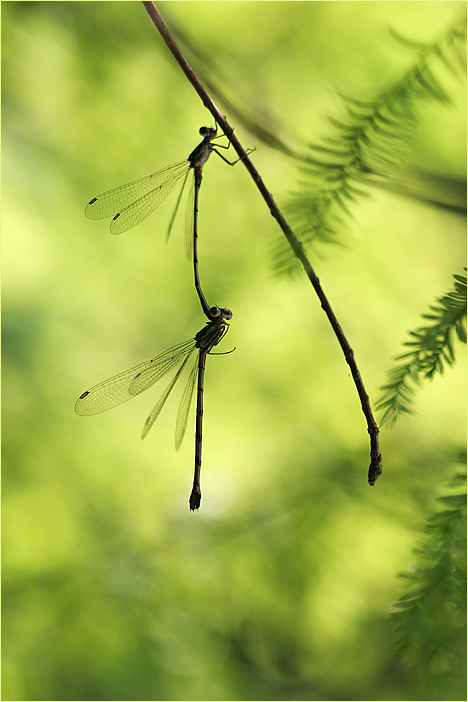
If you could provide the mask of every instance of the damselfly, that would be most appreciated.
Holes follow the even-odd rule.
[[[190,510],[198,510],[201,500],[200,477],[201,467],[204,378],[206,357],[221,340],[227,332],[229,327],[227,320],[232,319],[232,313],[229,309],[213,307],[210,311],[211,319],[191,340],[178,344],[152,359],[102,382],[83,393],[75,403],[75,410],[78,415],[93,415],[106,411],[127,401],[147,390],[176,366],[180,366],[176,374],[147,419],[142,432],[142,439],[146,436],[155,422],[182,372],[194,351],[198,348],[198,357],[190,373],[183,393],[178,412],[175,439],[176,450],[180,447],[186,431],[190,406],[197,378],[197,399],[195,445],[195,464],[193,485],[189,501]]]
[[[176,163],[141,179],[126,184],[106,192],[92,199],[85,208],[85,215],[91,219],[99,219],[111,217],[110,231],[114,234],[120,234],[134,227],[151,214],[166,198],[180,179],[184,178],[181,190],[169,226],[168,233],[169,237],[190,169],[194,169],[194,191],[193,262],[194,268],[195,286],[205,315],[211,320],[210,308],[202,291],[198,271],[198,253],[197,249],[198,231],[197,225],[198,205],[198,195],[201,184],[203,166],[213,151],[230,165],[234,165],[219,152],[212,143],[217,135],[217,128],[202,127],[199,131],[204,140],[192,151],[187,160]],[[217,144],[219,148],[229,149],[229,147]]]

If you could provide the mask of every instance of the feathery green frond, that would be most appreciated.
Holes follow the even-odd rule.
[[[388,422],[391,428],[402,415],[411,413],[416,389],[423,379],[432,379],[436,373],[443,373],[444,365],[453,365],[455,358],[453,347],[454,336],[466,344],[467,277],[462,275],[454,275],[455,282],[454,288],[428,308],[432,311],[421,316],[425,319],[431,320],[430,324],[409,332],[411,339],[403,344],[412,350],[398,356],[394,360],[403,361],[389,372],[388,381],[381,389],[383,393],[377,402],[376,408],[383,411],[381,426]]]
[[[466,662],[466,471],[455,474],[449,485],[450,492],[438,500],[443,510],[435,513],[428,521],[425,528],[426,538],[425,543],[414,551],[415,563],[412,568],[399,576],[406,584],[406,592],[395,605],[396,611],[392,614],[396,632],[396,646],[399,655],[407,666],[418,671],[421,678],[428,676],[433,679],[425,682],[430,686],[430,682],[442,684],[445,676],[456,677],[464,674]]]
[[[296,231],[303,244],[310,245],[317,241],[330,243],[337,242],[335,230],[343,216],[352,217],[352,205],[360,196],[369,195],[370,188],[390,182],[394,179],[404,158],[405,147],[418,121],[418,103],[423,100],[432,100],[448,104],[451,99],[442,84],[441,69],[459,76],[464,68],[462,45],[466,42],[466,14],[453,24],[432,44],[422,44],[404,40],[392,31],[392,36],[419,53],[414,63],[397,82],[369,99],[357,99],[349,95],[340,95],[343,102],[344,115],[339,119],[330,116],[329,121],[334,128],[334,134],[324,139],[321,145],[312,145],[301,169],[307,176],[307,182],[290,200],[287,209]],[[290,253],[278,243],[275,255],[278,270],[285,270],[289,267]]]

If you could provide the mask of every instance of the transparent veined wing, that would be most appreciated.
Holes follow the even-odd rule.
[[[189,173],[187,172],[181,189],[169,224],[166,237],[166,241],[168,241],[170,237],[173,225],[178,211],[187,179]]]
[[[195,340],[191,339],[173,347],[151,361],[149,365],[136,374],[133,378],[129,388],[129,394],[133,397],[143,392],[174,368],[181,360],[185,356],[189,356],[195,348]]]
[[[106,380],[92,387],[80,396],[75,405],[75,412],[79,415],[87,416],[104,412],[129,400],[150,387],[178,364],[183,356],[188,355],[195,349],[195,340],[190,340],[169,349],[158,356]]]
[[[145,423],[141,437],[143,440],[147,435],[158,417],[176,383],[182,372],[189,358],[187,355],[173,379],[148,417]]]
[[[186,384],[181,400],[178,412],[175,436],[175,445],[177,451],[180,448],[186,431],[189,412],[198,373],[198,361],[192,369]]]
[[[111,231],[116,234],[127,230],[140,222],[159,206],[172,190],[176,182],[190,170],[190,163],[186,160],[172,165],[150,175],[108,191],[92,199],[85,208],[85,215],[91,219],[100,219],[112,216]]]

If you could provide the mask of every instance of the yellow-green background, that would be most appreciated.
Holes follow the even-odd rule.
[[[201,275],[208,300],[234,310],[230,331],[219,350],[237,349],[231,354],[207,359],[201,511],[188,512],[193,465],[193,415],[182,450],[174,452],[173,437],[180,386],[144,443],[138,435],[164,384],[107,414],[84,418],[74,415],[74,402],[83,390],[194,335],[204,324],[185,255],[183,214],[167,247],[164,234],[176,196],[136,229],[114,238],[106,223],[85,220],[83,207],[92,196],[185,158],[199,140],[198,128],[213,121],[175,64],[139,2],[3,2],[2,7],[3,56],[3,700],[428,699],[392,652],[391,604],[404,592],[396,573],[410,566],[426,517],[431,513],[465,436],[464,348],[455,349],[461,362],[418,394],[417,415],[381,436],[384,473],[373,489],[367,485],[369,446],[366,426],[347,364],[307,279],[275,280],[269,259],[276,226],[242,165],[230,170],[214,155],[205,169],[201,203]],[[224,87],[251,108],[273,115],[280,133],[291,143],[317,141],[326,130],[326,117],[340,110],[336,89],[363,98],[397,80],[416,56],[390,39],[389,26],[411,38],[430,42],[463,11],[464,2],[162,2],[158,6],[185,29],[224,74]],[[312,262],[352,346],[370,397],[375,400],[408,329],[417,327],[428,304],[452,286],[451,274],[461,272],[465,251],[464,219],[382,190],[354,209],[356,217],[341,233],[346,247],[320,247]],[[449,78],[453,107],[425,104],[410,156],[414,163],[452,176],[465,173],[465,87]],[[298,182],[293,163],[257,142],[231,119],[244,146],[258,146],[252,158],[281,207]]]

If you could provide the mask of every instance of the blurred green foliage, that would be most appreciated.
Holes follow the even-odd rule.
[[[74,401],[85,388],[193,336],[204,325],[183,246],[183,216],[166,247],[165,230],[171,214],[171,201],[133,231],[112,238],[105,223],[85,220],[82,209],[92,196],[185,158],[198,142],[198,127],[213,124],[157,35],[142,5],[135,2],[2,2],[3,99],[3,700],[464,699],[463,670],[432,671],[429,657],[417,659],[419,670],[394,650],[391,606],[404,592],[396,574],[410,567],[422,530],[457,463],[465,438],[465,367],[461,362],[420,392],[415,418],[382,435],[383,475],[372,490],[366,483],[369,446],[365,423],[346,364],[312,290],[304,279],[272,281],[269,255],[275,225],[241,166],[231,169],[212,157],[205,170],[201,196],[200,253],[202,283],[209,302],[232,308],[234,316],[222,350],[237,349],[230,355],[210,358],[207,365],[201,511],[190,515],[187,504],[193,464],[193,417],[183,448],[177,454],[172,445],[178,397],[172,398],[146,441],[138,437],[158,390],[106,414],[84,419],[73,414]],[[336,88],[357,97],[393,82],[411,63],[411,55],[392,40],[390,30],[428,43],[465,8],[461,2],[162,3],[158,5],[168,23],[176,22],[202,47],[223,77],[223,87],[256,114],[265,113],[285,143],[315,142],[337,101]],[[353,348],[370,397],[374,399],[403,337],[438,293],[446,288],[465,260],[465,221],[459,216],[383,190],[360,204],[344,229],[349,247],[319,249],[313,263]],[[411,148],[412,164],[457,177],[465,172],[466,96],[463,84],[450,84],[451,105],[426,105]],[[252,158],[281,206],[297,184],[295,166],[283,155],[258,144],[233,120],[243,144],[258,147]]]
[[[463,684],[466,661],[466,594],[467,572],[466,543],[466,471],[455,475],[451,481],[449,494],[445,494],[437,500],[445,509],[439,509],[428,521],[426,528],[427,535],[423,546],[415,550],[415,562],[411,571],[401,574],[408,584],[406,593],[395,606],[399,608],[394,615],[397,626],[399,648],[406,665],[419,673],[423,686],[427,661],[431,661],[431,667],[434,679],[438,676],[443,680],[448,674],[453,678],[458,676]],[[466,454],[459,457],[466,466]]]

